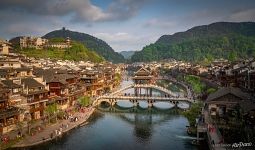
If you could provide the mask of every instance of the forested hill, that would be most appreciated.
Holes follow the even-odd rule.
[[[106,42],[102,40],[92,36],[88,34],[67,30],[63,28],[62,30],[56,30],[49,33],[43,36],[43,38],[51,39],[52,38],[63,38],[70,37],[72,41],[73,40],[81,42],[86,47],[91,50],[93,50],[98,54],[103,57],[108,61],[115,63],[123,62],[125,60],[123,56],[113,50]]]
[[[122,51],[119,53],[123,56],[124,56],[125,59],[130,59],[135,52],[136,51]]]
[[[219,58],[224,58],[228,59],[232,61],[241,58],[245,58],[255,56],[255,23],[253,22],[232,23],[228,22],[218,22],[213,24],[194,27],[184,32],[176,33],[172,35],[164,35],[159,38],[155,43],[144,47],[141,51],[137,52],[133,55],[131,59],[133,62],[142,61],[151,61],[164,59],[173,58],[180,60],[193,61],[203,61],[207,62],[214,59]]]
[[[59,60],[64,60],[83,61],[89,61],[97,63],[103,62],[104,60],[104,58],[100,56],[95,52],[90,50],[82,44],[78,42],[74,41],[71,42],[71,47],[69,48],[60,49],[58,48],[48,48],[44,47],[43,49],[27,48],[23,48],[21,49],[17,48],[16,51],[16,52],[21,53],[29,57],[40,58],[49,58]],[[65,40],[64,38],[52,38],[51,40],[50,38],[50,43],[54,43],[56,44],[60,42],[62,43],[66,41]]]

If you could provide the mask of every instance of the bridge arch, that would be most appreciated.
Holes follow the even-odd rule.
[[[106,102],[113,106],[117,101],[118,100],[128,100],[134,103],[134,107],[135,106],[137,105],[139,101],[143,101],[147,100],[151,107],[152,105],[153,107],[153,103],[157,101],[168,102],[172,103],[172,104],[176,105],[180,102],[188,102],[189,104],[195,102],[192,98],[188,97],[184,97],[184,95],[179,95],[163,87],[152,84],[131,84],[133,85],[129,85],[119,90],[115,91],[110,94],[103,95],[98,97],[94,102],[93,105],[95,106],[101,104],[101,102],[105,101]],[[164,96],[160,95],[145,95],[141,94],[137,95],[120,95],[121,92],[132,88],[147,88],[154,89],[158,90],[163,93],[167,95]]]
[[[99,105],[104,102],[109,104],[110,106],[112,104],[110,100],[108,99],[97,99],[99,100],[95,100],[93,103],[94,107],[95,106]]]

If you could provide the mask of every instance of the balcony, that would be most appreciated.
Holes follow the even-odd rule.
[[[40,107],[30,108],[30,113],[32,113],[38,111],[42,111],[46,108],[43,106],[38,106]]]
[[[5,118],[7,118],[13,116],[18,115],[20,112],[19,108],[14,107],[10,107],[10,108],[0,111],[0,119]]]
[[[16,101],[20,101],[22,98],[20,94],[15,94],[17,95],[12,95],[11,94],[10,99]]]
[[[39,98],[29,99],[26,101],[29,103],[34,103],[42,101],[44,101],[48,100],[48,96],[43,97]]]
[[[29,91],[27,94],[23,94],[26,96],[31,95],[36,95],[45,93],[49,92],[46,90],[37,90],[33,91]]]

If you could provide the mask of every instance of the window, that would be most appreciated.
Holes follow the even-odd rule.
[[[20,91],[17,89],[13,89],[13,93],[16,93]]]

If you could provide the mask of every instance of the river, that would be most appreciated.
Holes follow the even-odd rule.
[[[162,103],[158,104],[156,108],[146,108],[146,104],[139,104],[145,106],[140,106],[137,108],[129,108],[128,103],[122,102],[115,106],[114,112],[109,110],[107,106],[100,106],[95,112],[89,120],[89,124],[85,126],[77,128],[64,135],[60,139],[30,148],[31,149],[38,149],[63,150],[67,149],[72,150],[84,150],[82,149],[91,150],[172,150],[170,149],[179,150],[191,150],[204,149],[204,147],[198,147],[191,145],[191,142],[194,137],[190,137],[186,132],[186,126],[189,125],[187,119],[179,113],[181,109],[171,108],[173,109],[167,108],[173,106],[163,107],[167,104]],[[122,88],[133,81],[124,81],[120,84]]]

